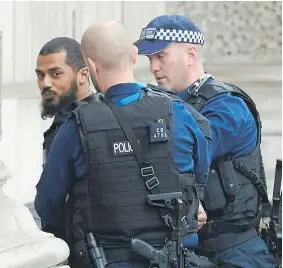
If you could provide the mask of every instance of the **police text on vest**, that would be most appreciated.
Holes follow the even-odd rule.
[[[116,142],[112,142],[111,144],[113,156],[129,155],[134,153],[133,152],[131,145],[128,141],[118,141]]]

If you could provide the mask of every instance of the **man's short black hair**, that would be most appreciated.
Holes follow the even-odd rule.
[[[40,51],[39,54],[44,56],[55,53],[66,52],[66,64],[72,67],[74,71],[77,71],[87,66],[86,65],[86,64],[83,58],[83,57],[80,44],[75,40],[71,38],[65,37],[59,37],[51,40],[44,45]]]

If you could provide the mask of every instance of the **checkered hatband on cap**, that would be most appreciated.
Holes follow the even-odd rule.
[[[151,41],[156,40],[174,42],[187,43],[204,45],[204,38],[202,33],[201,32],[185,30],[170,29],[156,28],[144,28],[141,34],[140,39],[151,40]]]

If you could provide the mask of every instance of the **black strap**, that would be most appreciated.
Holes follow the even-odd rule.
[[[109,106],[115,116],[131,146],[133,150],[135,156],[140,168],[141,176],[145,183],[146,187],[150,194],[159,194],[160,190],[158,186],[159,182],[158,178],[155,176],[154,169],[149,163],[144,154],[140,144],[133,130],[131,122],[123,115],[123,110],[118,106],[109,98],[106,98],[101,100]],[[162,208],[158,208],[160,212],[161,216],[164,220],[167,226],[171,227],[172,223],[172,218],[168,210]]]
[[[258,214],[253,220],[245,224],[239,224],[231,222],[221,221],[211,221],[206,223],[203,227],[201,231],[204,235],[207,238],[211,238],[219,236],[220,234],[235,233],[242,233],[254,228],[258,225],[260,214]]]
[[[273,196],[272,201],[273,199],[273,203],[272,218],[277,224],[279,219],[278,219],[280,204],[280,194],[281,190],[282,172],[282,161],[281,159],[277,159],[276,169],[275,174],[274,187],[273,192]]]
[[[141,171],[141,175],[145,182],[147,188],[151,194],[156,194],[160,193],[158,185],[159,185],[159,181],[158,180],[155,176],[153,167],[149,164],[143,152],[139,142],[134,132],[133,133],[132,125],[130,121],[126,119],[121,108],[113,103],[113,101],[109,99],[104,99],[103,101],[109,106],[115,116],[116,116],[117,120],[121,127],[133,150],[135,156],[139,165]],[[154,179],[154,184],[152,184]]]
[[[214,238],[203,240],[202,240],[199,244],[196,251],[197,254],[206,255],[213,252],[213,253],[222,251],[229,248],[233,247],[250,239],[258,235],[257,231],[254,229],[250,229],[252,230],[247,230],[246,232],[240,233],[230,233],[224,234]]]

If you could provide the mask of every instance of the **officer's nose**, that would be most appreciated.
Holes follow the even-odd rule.
[[[157,72],[160,70],[160,66],[158,62],[158,61],[153,58],[151,58],[150,61],[150,69],[151,73],[155,74]]]

